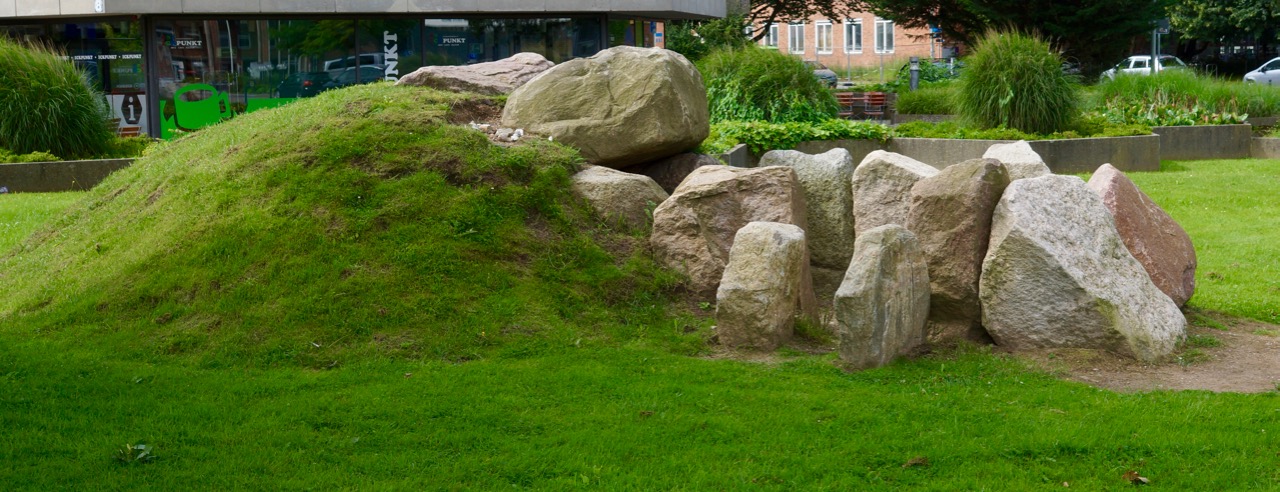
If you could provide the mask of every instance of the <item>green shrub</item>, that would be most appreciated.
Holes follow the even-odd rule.
[[[1219,113],[1234,113],[1258,116],[1280,116],[1280,91],[1268,86],[1231,81],[1200,75],[1188,70],[1168,70],[1153,76],[1120,76],[1097,85],[1094,105],[1099,108],[1109,104],[1142,104],[1157,98],[1193,102],[1208,112]]]
[[[1030,133],[1048,134],[1065,129],[1078,112],[1078,99],[1074,79],[1063,73],[1061,57],[1051,49],[1048,43],[1033,35],[1020,33],[988,31],[976,44],[960,77],[957,108],[963,117],[979,128],[1007,127]]]
[[[920,121],[901,124],[894,129],[894,136],[899,137],[959,139],[994,140],[1046,140],[1093,137],[1107,137],[1151,135],[1150,127],[1137,124],[1113,124],[1095,115],[1086,115],[1073,121],[1065,130],[1048,134],[1034,134],[1003,127],[980,129],[950,121],[934,123]]]
[[[923,85],[915,91],[897,93],[896,110],[897,114],[956,114],[956,106],[955,101],[957,89],[957,85],[944,83]]]
[[[820,122],[834,117],[838,111],[838,106],[832,94],[813,74],[811,69],[798,59],[775,51],[748,46],[740,49],[725,48],[715,50],[697,63],[707,87],[711,121],[764,121],[776,123],[795,122]]]
[[[0,36],[0,147],[17,154],[45,151],[66,159],[91,157],[105,151],[114,137],[108,118],[109,113],[103,97],[89,86],[85,74],[51,48],[37,45],[26,46]]]
[[[875,140],[883,142],[889,139],[893,133],[884,125],[875,123],[837,119],[829,119],[817,124],[803,122],[771,123],[756,121],[747,122],[737,121],[718,122],[712,125],[710,137],[700,146],[700,151],[706,153],[723,153],[738,144],[746,144],[751,152],[761,154],[770,150],[791,149],[801,142],[808,141],[835,140]]]

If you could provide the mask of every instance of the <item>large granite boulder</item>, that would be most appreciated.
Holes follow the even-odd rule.
[[[854,254],[842,284],[835,296],[834,307],[840,341],[838,353],[847,366],[858,369],[882,366],[899,356],[913,352],[925,342],[930,299],[929,276],[924,254],[915,236],[905,228],[896,224],[889,224],[866,231],[858,236]]]
[[[709,135],[709,115],[706,93],[701,76],[694,66],[680,54],[663,49],[620,46],[602,51],[591,57],[571,60],[548,70],[514,91],[508,98],[502,117],[502,125],[553,137],[557,141],[576,148],[589,162],[613,168],[621,168],[677,154],[695,147]]]
[[[853,205],[855,233],[859,235],[868,230],[887,224],[905,225],[910,203],[910,191],[913,185],[920,180],[937,174],[937,169],[906,156],[881,150],[877,150],[868,154],[854,171],[852,182],[854,201]]]
[[[1144,193],[1122,172],[1109,164],[1104,164],[1095,173],[1087,184],[1102,198],[1104,206],[1113,214],[1118,232],[1128,250],[1142,265],[1156,286],[1179,306],[1184,305],[1194,293],[1197,261],[1194,247],[1188,235],[1178,223]]]
[[[624,172],[600,166],[589,166],[571,177],[571,187],[574,192],[588,201],[602,217],[611,223],[619,223],[627,228],[638,229],[647,227],[649,219],[648,210],[668,199],[668,194],[649,177]]]
[[[929,312],[929,337],[935,341],[964,339],[977,342],[990,342],[989,337],[981,323],[981,303],[978,295],[980,274],[990,237],[993,212],[1010,180],[1004,166],[995,159],[974,159],[944,168],[939,174],[921,180],[912,187],[910,208],[906,225],[919,239],[928,264],[931,293]]]
[[[752,221],[787,223],[807,228],[804,197],[796,183],[795,171],[788,167],[736,168],[725,166],[707,166],[696,169],[682,182],[669,199],[660,204],[653,214],[653,232],[650,239],[656,259],[662,264],[689,276],[691,290],[701,294],[714,294],[723,274],[733,240],[738,230]]]
[[[984,154],[983,158],[999,160],[1005,165],[1011,180],[1030,178],[1052,174],[1050,169],[1039,154],[1033,150],[1028,142],[1024,140],[1006,144],[997,144],[990,146]]]
[[[792,150],[776,150],[765,153],[760,160],[760,166],[786,166],[794,169],[805,198],[807,210],[807,237],[813,264],[824,268],[846,269],[853,254],[854,232],[852,181],[854,166],[851,154],[841,147],[818,155],[812,155]]]
[[[669,193],[673,192],[684,179],[697,168],[710,165],[712,166],[725,165],[714,157],[705,154],[691,153],[681,153],[673,156],[661,158],[653,161],[624,168],[623,171],[647,176],[654,180],[660,187]]]
[[[1011,349],[1068,347],[1102,349],[1152,362],[1170,353],[1185,335],[1185,319],[1174,302],[1154,285],[1140,263],[1128,251],[1116,230],[1115,221],[1100,199],[1079,177],[1051,175],[1014,181],[1006,189],[994,213],[991,238],[980,281],[983,324],[997,343]]]
[[[498,61],[459,66],[429,66],[423,67],[398,79],[395,85],[422,86],[457,92],[472,92],[487,95],[508,94],[543,72],[553,67],[554,63],[537,53],[523,52]]]
[[[808,257],[805,232],[795,225],[769,222],[750,222],[736,233],[723,276],[717,291],[716,318],[716,334],[721,344],[730,347],[772,350],[791,338],[796,317],[802,316],[813,321],[815,317],[812,287],[808,272]]]

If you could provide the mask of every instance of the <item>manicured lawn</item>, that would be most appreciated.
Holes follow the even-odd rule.
[[[85,195],[80,192],[67,192],[63,193],[16,193],[0,195],[0,254],[23,240],[48,219],[55,216],[76,200]]]
[[[967,348],[870,371],[848,374],[833,367],[834,355],[782,355],[768,364],[674,354],[671,340],[695,339],[706,332],[685,333],[684,323],[617,330],[606,336],[516,336],[470,360],[447,362],[429,353],[409,355],[363,344],[346,349],[332,367],[237,365],[231,359],[182,353],[137,356],[140,332],[117,332],[97,319],[68,319],[75,329],[52,334],[21,326],[0,326],[0,483],[8,490],[362,489],[501,490],[1016,490],[1043,489],[1126,490],[1133,487],[1120,476],[1133,469],[1163,490],[1280,490],[1280,392],[1250,395],[1173,392],[1119,394],[1056,379],[1013,358]],[[1280,161],[1169,162],[1165,172],[1131,176],[1189,230],[1200,254],[1200,287],[1192,306],[1275,321],[1278,230],[1275,193]],[[0,213],[7,231],[29,231],[74,195],[0,195]],[[154,447],[154,461],[128,463],[115,459],[122,447],[143,442]],[[328,354],[310,341],[284,339],[289,350]],[[27,232],[0,234],[0,257]],[[179,332],[230,330],[226,325],[198,325]],[[680,351],[706,354],[695,342]],[[279,328],[263,325],[255,335]]]
[[[1198,289],[1189,304],[1195,307],[1280,324],[1280,192],[1280,160],[1224,160],[1209,161],[1165,162],[1163,173],[1134,173],[1129,176],[1187,230],[1196,247],[1198,264],[1196,279]]]

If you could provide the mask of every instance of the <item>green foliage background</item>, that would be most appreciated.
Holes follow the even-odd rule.
[[[0,35],[0,149],[19,155],[45,151],[64,159],[87,158],[107,152],[115,136],[109,122],[109,110],[102,95],[90,87],[85,74],[70,61],[62,59],[60,52],[44,45],[24,45]]]
[[[741,48],[722,48],[714,50],[699,62],[698,66],[707,88],[711,121],[763,121],[775,123],[796,122],[820,122],[834,117],[838,111],[836,100],[828,89],[800,59],[772,50],[748,46]]]
[[[975,46],[959,79],[960,86],[957,101],[957,109],[964,119],[979,128],[1007,127],[1030,133],[1048,134],[1064,130],[1078,113],[1078,96],[1075,81],[1062,71],[1062,59],[1045,41],[1034,35],[1013,31],[1007,32],[989,31]]]

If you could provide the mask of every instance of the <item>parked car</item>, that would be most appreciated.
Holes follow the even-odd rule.
[[[1151,71],[1150,65],[1152,56],[1148,55],[1138,55],[1129,57],[1112,68],[1107,70],[1102,73],[1102,77],[1108,79],[1113,79],[1120,74],[1149,75]],[[1156,71],[1188,69],[1188,67],[1183,61],[1172,55],[1160,55],[1157,60]]]
[[[327,72],[299,72],[288,75],[276,88],[277,97],[284,98],[294,98],[311,97],[316,95],[324,89],[324,85],[332,80]]]
[[[344,69],[330,81],[323,86],[325,90],[344,87],[359,84],[365,84],[383,80],[385,76],[384,67],[379,65],[370,65]]]
[[[809,67],[817,78],[830,88],[834,88],[836,86],[838,79],[836,73],[820,62],[814,61],[804,61],[805,65]]]
[[[1256,83],[1270,85],[1275,85],[1280,82],[1280,56],[1269,61],[1258,68],[1244,75],[1243,80],[1246,83]]]

